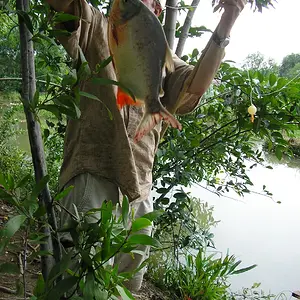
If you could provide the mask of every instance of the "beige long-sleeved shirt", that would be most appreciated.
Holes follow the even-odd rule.
[[[127,195],[130,200],[142,200],[148,197],[152,182],[152,170],[154,158],[160,139],[161,124],[157,125],[154,129],[139,142],[135,144],[133,138],[137,127],[143,115],[143,107],[133,106],[126,106],[119,112],[116,103],[116,87],[111,85],[102,86],[90,83],[84,83],[79,87],[83,91],[95,95],[104,102],[112,113],[113,119],[110,119],[107,110],[101,102],[87,98],[82,97],[80,103],[81,116],[79,120],[68,120],[64,148],[64,156],[60,179],[61,188],[72,178],[77,175],[86,172],[103,177],[118,185],[122,194]],[[77,60],[80,46],[92,70],[94,70],[97,64],[110,56],[107,39],[107,19],[101,12],[87,4],[84,0],[77,0],[75,11],[80,18],[78,28],[68,37],[60,37],[59,40],[72,58]],[[161,102],[171,109],[177,99],[186,79],[193,69],[175,56],[175,72],[166,75],[163,86],[165,94]],[[177,108],[177,113],[184,114],[190,112],[199,103],[199,96],[187,94],[182,98],[181,105]],[[110,63],[98,76],[116,80],[113,67]]]

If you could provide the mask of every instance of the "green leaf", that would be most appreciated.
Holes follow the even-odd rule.
[[[31,179],[32,178],[30,174],[27,175],[20,180],[17,184],[15,188],[24,187]]]
[[[79,95],[85,97],[95,100],[96,100],[102,103],[105,107],[109,115],[110,120],[114,119],[113,118],[112,114],[110,110],[105,103],[96,96],[86,92],[80,91],[79,90]]]
[[[192,52],[192,58],[197,57],[199,55],[199,51],[196,47]]]
[[[32,106],[34,110],[37,106],[39,102],[39,90],[36,90],[36,91],[32,100]]]
[[[100,290],[100,289],[101,288],[97,287],[94,292],[94,294],[95,300],[107,300],[108,298],[108,292],[104,290]]]
[[[183,192],[177,192],[179,193],[175,193],[173,196],[174,198],[179,199],[186,199],[187,198],[187,194]]]
[[[49,175],[45,175],[34,187],[30,197],[30,200],[33,202],[35,202],[41,192],[46,186],[50,178]]]
[[[118,86],[125,92],[131,96],[134,101],[136,100],[135,96],[130,89],[129,89],[125,86],[119,82],[106,78],[93,78],[92,81],[94,84],[105,85],[114,85]]]
[[[279,78],[277,82],[277,86],[275,86],[279,89],[283,88],[285,85],[287,81],[285,78]]]
[[[111,220],[111,219],[113,215],[113,208],[112,201],[108,201],[107,203],[103,202],[101,209],[101,223],[104,224]],[[92,209],[91,212],[96,211]]]
[[[119,285],[116,286],[116,287],[119,293],[123,300],[134,300],[134,299],[130,292],[126,288]]]
[[[79,279],[77,277],[71,276],[70,276],[58,282],[50,291],[46,296],[45,299],[48,300],[60,299],[61,296],[63,296],[63,294],[69,291],[75,286]]]
[[[13,217],[5,224],[4,231],[4,236],[8,239],[10,239],[20,228],[26,219],[27,217],[24,215],[18,215]]]
[[[135,219],[132,224],[131,230],[132,232],[136,232],[144,228],[148,227],[152,225],[152,223],[149,219],[145,218],[137,218],[139,219]]]
[[[89,93],[81,91],[79,91],[79,95],[85,97],[95,100],[102,102],[98,97]]]
[[[27,199],[22,203],[25,209],[27,209],[28,214],[29,212],[30,217],[32,217],[34,213],[38,210],[39,206],[37,198],[33,199],[35,200],[29,199]]]
[[[86,280],[85,285],[83,291],[83,299],[86,300],[94,299],[94,292],[96,288],[95,283],[95,279],[93,273],[90,272],[92,271],[89,271],[86,277]]]
[[[147,235],[143,234],[134,234],[136,235],[131,235],[128,239],[127,243],[129,244],[138,245],[147,245],[152,246],[157,248],[161,247],[161,245],[158,241],[151,237]]]
[[[62,274],[67,270],[71,263],[72,255],[73,255],[72,252],[70,252],[68,253],[63,255],[63,256],[59,263],[55,264],[50,271],[50,272],[47,279],[47,286],[50,287],[56,278],[60,276]],[[51,298],[54,299],[60,299],[58,298]],[[51,300],[50,298],[49,300]]]
[[[69,194],[70,192],[74,187],[75,186],[70,185],[72,186],[69,186],[61,192],[55,196],[54,200],[57,201],[61,200],[63,198]]]
[[[142,218],[146,218],[150,220],[151,221],[153,221],[165,213],[164,212],[163,210],[155,210],[155,211],[148,213],[142,216]]]
[[[88,63],[87,61],[86,61],[82,63],[79,68],[78,73],[78,75],[77,73],[79,79],[82,80],[86,80],[90,77],[92,73]]]
[[[258,266],[255,264],[253,265],[252,265],[248,267],[240,269],[237,270],[231,273],[232,275],[239,274],[246,272]]]
[[[42,104],[41,106],[40,104],[38,108],[41,110],[45,110],[50,112],[54,114],[56,118],[60,120],[61,119],[60,114],[60,112],[57,105],[49,104]]]
[[[122,217],[124,228],[126,229],[128,228],[129,216],[129,202],[127,197],[125,196],[123,197],[122,206]]]
[[[14,198],[10,193],[1,188],[0,189],[0,199],[6,201],[8,203],[9,203],[14,206],[14,205],[18,205],[18,201],[15,199]]]
[[[165,197],[163,198],[162,198],[158,201],[161,203],[164,205],[165,205],[169,204],[170,200],[169,198]]]
[[[63,22],[65,22],[75,20],[79,20],[79,17],[77,16],[65,13],[56,13],[56,14],[53,19],[53,21],[58,23]]]
[[[0,273],[11,274],[19,274],[20,271],[18,265],[16,263],[14,264],[6,262],[1,264],[0,265]]]
[[[32,22],[29,16],[26,12],[19,10],[17,10],[16,13],[18,14],[19,18],[21,18],[24,22],[25,23],[28,30],[33,34],[33,27]]]
[[[156,190],[156,192],[161,194],[165,194],[169,192],[169,189],[165,188],[160,188]]]
[[[67,30],[58,29],[54,29],[52,30],[48,30],[50,36],[53,37],[67,36],[71,36],[71,32],[70,32]]]
[[[63,77],[62,83],[61,83],[63,87],[72,86],[76,84],[77,80],[77,74],[76,69],[71,69],[73,70],[70,70],[69,74],[68,74],[64,76]]]
[[[34,289],[34,295],[38,297],[43,295],[43,294],[45,291],[45,282],[42,274],[39,274],[38,277],[35,288]]]
[[[112,60],[112,56],[109,57],[101,62],[101,63],[96,66],[96,71],[97,73],[102,69],[106,67]]]
[[[15,184],[14,179],[11,174],[8,173],[6,177],[6,181],[8,186],[8,190],[13,190],[15,188]]]
[[[275,74],[271,73],[269,76],[269,82],[270,86],[274,86],[277,80],[277,76]]]
[[[0,245],[0,253],[2,253],[7,245],[9,241],[9,240],[20,228],[27,218],[25,215],[17,215],[10,219],[9,220],[5,225],[6,226],[2,229],[1,234],[2,237]]]
[[[278,160],[281,160],[283,155],[281,148],[282,147],[277,146],[275,150],[275,154]]]

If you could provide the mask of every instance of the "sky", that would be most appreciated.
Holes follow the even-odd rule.
[[[284,56],[293,53],[300,53],[299,23],[300,0],[277,0],[277,3],[273,1],[275,9],[271,7],[267,9],[263,9],[263,13],[253,12],[249,3],[245,8],[237,20],[231,33],[231,41],[226,50],[226,54],[225,59],[234,61],[241,64],[247,55],[259,51],[267,58],[273,58],[277,63],[281,63]],[[193,26],[199,26],[204,25],[213,31],[220,20],[221,13],[212,13],[211,0],[201,0],[193,20]],[[190,53],[193,48],[203,49],[210,37],[210,33],[206,33],[200,38],[189,39],[183,54]]]

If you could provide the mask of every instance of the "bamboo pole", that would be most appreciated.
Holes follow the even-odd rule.
[[[177,18],[177,0],[167,0],[166,5],[166,15],[164,29],[165,34],[170,48],[173,49],[175,41],[176,26]]]
[[[34,52],[32,40],[31,41],[32,35],[26,25],[23,17],[19,15],[20,46],[21,52],[22,87],[22,97],[25,115],[26,115],[27,127],[33,163],[35,175],[35,179],[37,184],[47,173],[44,150],[43,145],[40,125],[35,119],[33,114],[29,108],[29,104],[33,99],[36,89],[36,84],[34,58]],[[39,196],[40,205],[44,206],[46,209],[48,217],[44,217],[43,222],[43,233],[47,235],[46,244],[40,244],[41,249],[53,253],[56,262],[59,262],[61,250],[57,237],[52,238],[50,227],[52,228],[54,232],[57,232],[57,225],[53,209],[51,197],[48,185],[47,184]],[[54,260],[52,256],[41,256],[42,266],[42,273],[45,279],[47,278],[50,271],[54,264]],[[29,0],[16,0],[16,7],[18,11],[26,14],[29,10]]]
[[[184,22],[180,36],[178,42],[177,47],[175,52],[178,57],[181,57],[183,52],[186,41],[188,37],[188,35],[192,22],[195,12],[200,2],[200,0],[193,0],[191,6],[190,10],[188,12]]]

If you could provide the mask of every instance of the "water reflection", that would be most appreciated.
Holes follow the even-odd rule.
[[[215,207],[215,219],[222,221],[213,231],[215,235],[216,248],[224,253],[228,250],[242,260],[244,265],[258,264],[257,268],[247,273],[239,275],[231,280],[232,289],[236,290],[242,287],[249,287],[255,282],[261,282],[263,290],[278,293],[284,290],[300,290],[300,255],[299,251],[300,247],[299,231],[300,225],[300,200],[298,186],[300,179],[300,159],[285,159],[279,163],[273,155],[266,155],[267,162],[272,165],[273,170],[259,166],[250,170],[249,174],[254,184],[255,192],[262,192],[262,187],[264,183],[273,194],[273,200],[256,194],[246,195],[243,199],[232,193],[228,195],[239,201],[217,196],[196,186],[191,189],[192,193]],[[279,200],[281,204],[276,203]]]

